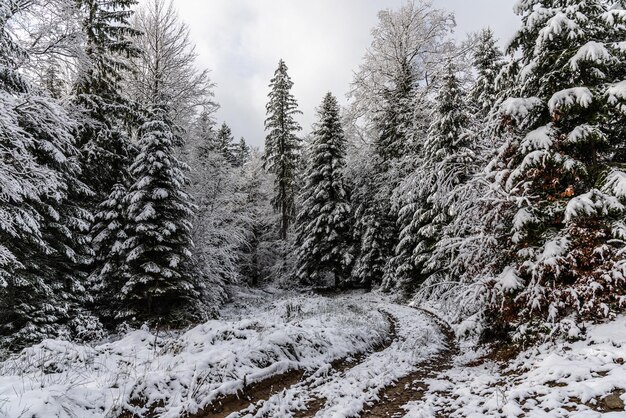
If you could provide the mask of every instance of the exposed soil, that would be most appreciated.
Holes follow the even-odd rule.
[[[233,413],[246,408],[251,404],[255,403],[259,400],[268,398],[274,394],[279,392],[297,383],[303,379],[305,375],[305,371],[299,370],[291,370],[285,373],[279,374],[247,386],[242,391],[235,394],[228,395],[215,401],[203,410],[188,417],[193,418],[224,418]]]
[[[187,416],[191,418],[224,418],[233,413],[241,411],[260,401],[268,398],[306,379],[308,372],[301,370],[291,370],[285,373],[248,385],[240,392],[226,396],[217,400],[198,413]],[[359,364],[367,358],[372,352],[360,354],[350,359],[340,359],[330,363],[334,373],[341,373]],[[381,351],[388,347],[396,337],[396,321],[389,313],[383,312],[390,324],[390,332],[383,342],[374,348],[373,352]],[[321,409],[324,405],[325,400],[314,399],[306,413],[307,417],[314,408]],[[300,417],[305,415],[295,415]]]
[[[360,416],[364,418],[401,417],[407,413],[402,407],[411,401],[418,400],[423,396],[423,392],[427,387],[423,380],[436,377],[438,373],[447,370],[452,366],[453,358],[458,352],[458,348],[456,344],[454,333],[450,327],[433,314],[427,311],[419,309],[419,310],[433,319],[440,327],[447,340],[447,349],[443,351],[435,357],[428,360],[420,365],[416,371],[397,381],[394,385],[384,388],[379,395],[379,401],[364,411]]]

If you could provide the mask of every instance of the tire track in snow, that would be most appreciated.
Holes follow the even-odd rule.
[[[458,353],[458,347],[456,344],[454,332],[449,325],[432,313],[423,309],[415,308],[419,311],[430,317],[433,321],[437,323],[445,336],[447,348],[431,360],[426,361],[414,372],[397,381],[394,385],[386,387],[379,396],[380,400],[372,406],[366,409],[361,415],[362,418],[384,418],[403,417],[406,413],[404,406],[410,402],[421,399],[428,385],[424,383],[425,379],[437,377],[436,375],[452,367],[454,358]]]
[[[299,418],[315,416],[336,418],[357,416],[368,406],[380,401],[379,395],[387,386],[393,386],[395,382],[417,371],[425,360],[432,357],[446,349],[446,338],[439,324],[428,314],[410,307],[382,302],[378,306],[396,320],[396,338],[384,349],[368,356],[361,362],[342,372],[321,369],[300,383],[273,396],[251,409],[229,416],[229,418],[295,417]]]
[[[298,411],[294,414],[294,418],[304,418],[310,416],[325,407],[326,399],[322,397],[315,397],[306,403],[306,410]],[[388,348],[393,342],[397,340],[396,330],[398,326],[398,322],[397,319],[387,312],[381,311],[387,318],[391,325],[390,335],[383,345],[374,350],[373,353],[378,353]],[[363,354],[358,358],[356,362],[342,364],[340,367],[335,368],[334,376],[345,375],[348,370],[362,364],[372,353],[368,354]]]
[[[386,312],[380,311],[386,318],[390,325],[390,331],[384,342],[370,352],[359,354],[351,358],[339,359],[318,369],[308,377],[304,370],[291,370],[285,373],[274,376],[246,387],[242,393],[229,395],[215,402],[200,412],[189,416],[189,418],[218,418],[252,416],[265,404],[266,400],[292,387],[306,387],[317,383],[321,376],[337,375],[363,362],[371,353],[380,352],[389,346],[396,338],[396,323],[395,318]]]

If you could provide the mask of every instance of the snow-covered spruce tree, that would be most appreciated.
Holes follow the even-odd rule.
[[[360,242],[352,272],[353,281],[366,286],[385,284],[385,288],[394,281],[395,269],[389,264],[398,238],[397,217],[391,203],[392,194],[399,181],[409,171],[404,161],[420,147],[415,139],[414,124],[416,109],[421,84],[428,85],[430,73],[441,52],[445,37],[453,25],[453,17],[448,13],[432,8],[428,2],[407,2],[399,11],[386,10],[379,13],[379,23],[373,31],[374,39],[354,80],[351,95],[353,99],[352,112],[359,120],[353,124],[365,127],[364,135],[358,135],[359,140],[366,139],[369,150],[367,157],[368,172],[353,180],[354,233],[356,241]]]
[[[374,186],[381,179],[369,170],[365,170],[364,174],[359,180],[359,187],[354,190],[351,196],[354,202],[359,204],[354,208],[353,239],[358,243],[351,275],[352,279],[357,285],[369,288],[380,285],[386,272],[386,267],[396,239],[396,226],[393,218],[388,215],[390,208],[382,193],[378,193]]]
[[[321,285],[326,284],[326,278],[330,277],[336,288],[344,278],[347,271],[350,226],[350,208],[344,187],[343,170],[345,164],[346,142],[341,123],[339,106],[335,97],[330,92],[325,96],[318,113],[318,121],[313,132],[313,140],[310,147],[305,184],[300,199],[302,207],[298,215],[297,240],[297,276],[302,283]]]
[[[123,245],[127,238],[127,220],[126,216],[127,206],[126,198],[128,191],[125,185],[117,183],[114,187],[108,198],[97,207],[92,230],[98,232],[92,237],[91,244],[95,254],[94,268],[89,278],[90,287],[94,293],[95,307],[106,326],[115,324],[116,311],[120,311],[119,294],[128,278],[124,257]]]
[[[139,33],[131,28],[129,22],[132,15],[131,7],[136,4],[136,0],[74,0],[82,21],[82,30],[84,38],[84,51],[78,63],[78,71],[69,103],[76,108],[78,122],[75,133],[81,156],[82,180],[89,186],[93,193],[90,199],[85,200],[97,222],[91,225],[90,232],[95,256],[89,270],[89,284],[95,286],[93,311],[105,314],[113,308],[107,296],[115,294],[120,286],[112,283],[123,275],[119,272],[109,270],[118,265],[116,241],[111,239],[103,239],[103,235],[116,236],[117,232],[105,230],[110,226],[106,221],[111,211],[110,203],[117,200],[118,187],[129,187],[131,179],[129,168],[136,150],[129,139],[129,130],[138,126],[136,107],[124,96],[122,82],[130,70],[130,59],[140,53],[132,44],[132,38]],[[126,212],[119,207],[119,212]]]
[[[469,105],[473,108],[475,116],[483,119],[487,117],[493,108],[497,100],[498,93],[496,80],[503,65],[503,55],[500,49],[497,45],[497,41],[491,29],[488,28],[481,31],[478,36],[477,41],[473,55],[474,60],[473,65],[477,73],[476,79],[469,93]]]
[[[435,306],[443,314],[446,320],[457,325],[457,332],[466,337],[479,338],[485,329],[484,312],[487,306],[487,293],[484,284],[496,269],[501,268],[505,253],[500,246],[503,241],[499,238],[507,232],[501,228],[511,217],[510,204],[504,196],[489,186],[487,164],[499,151],[499,144],[493,134],[493,125],[490,121],[493,110],[502,97],[504,75],[499,72],[504,64],[503,55],[497,46],[491,31],[486,30],[480,33],[473,48],[473,62],[477,76],[468,92],[467,102],[468,120],[473,136],[467,159],[459,166],[465,173],[466,181],[461,181],[449,191],[447,201],[453,205],[455,215],[441,230],[440,236],[433,248],[429,263],[445,266],[420,287],[414,297],[414,303]],[[402,213],[413,215],[414,210],[410,205],[405,205]],[[406,233],[405,239],[419,236],[414,233]],[[419,202],[412,202],[416,207]]]
[[[401,219],[408,220],[407,224],[401,225],[400,239],[396,251],[403,262],[398,264],[396,274],[399,278],[399,284],[413,289],[436,272],[438,276],[445,275],[445,260],[437,260],[432,257],[434,247],[441,238],[442,228],[453,220],[455,213],[454,188],[469,178],[468,166],[474,156],[470,148],[471,135],[468,130],[470,120],[453,63],[449,62],[446,68],[441,86],[436,100],[430,128],[424,145],[422,163],[405,181],[401,188],[406,199],[406,205],[400,209]]]
[[[481,171],[498,152],[498,148],[501,144],[494,138],[492,121],[497,112],[497,107],[503,99],[504,93],[510,85],[509,74],[515,67],[505,60],[491,29],[484,29],[479,33],[472,53],[473,61],[473,68],[477,74],[468,90],[466,106],[470,118],[469,125],[475,136],[473,142],[474,158],[468,171],[476,174]],[[458,195],[470,193],[470,189],[480,186],[469,181],[467,187],[461,185],[455,193]],[[475,182],[481,183],[482,179]]]
[[[465,274],[467,269],[471,270],[475,273],[477,267],[485,266],[492,257],[479,257],[489,245],[485,225],[490,222],[498,223],[485,214],[498,205],[494,200],[500,200],[491,195],[492,191],[488,184],[486,166],[500,151],[501,141],[493,132],[493,118],[499,117],[497,109],[508,86],[508,73],[514,67],[507,64],[490,28],[479,33],[473,53],[473,65],[477,76],[468,92],[466,103],[469,112],[470,124],[474,137],[472,143],[473,158],[466,162],[466,171],[471,178],[466,182],[462,182],[452,190],[456,204],[457,212],[463,215],[455,218],[444,233],[445,237],[439,242],[437,252],[449,252],[451,273],[458,277]],[[502,71],[506,64],[507,69]]]
[[[241,137],[238,143],[233,144],[232,151],[235,157],[235,167],[242,167],[250,158],[250,148],[243,137]]]
[[[198,295],[190,260],[193,245],[191,237],[191,220],[193,209],[190,196],[184,190],[187,180],[183,171],[185,167],[174,157],[174,145],[177,141],[167,118],[167,112],[156,105],[140,130],[140,151],[131,167],[131,172],[135,180],[130,188],[126,199],[128,208],[126,233],[128,237],[123,244],[124,270],[128,277],[118,296],[123,309],[118,314],[119,318],[156,319],[172,323],[187,320],[193,313],[194,300]]]
[[[373,116],[373,127],[376,136],[371,147],[371,172],[369,180],[356,189],[354,194],[355,200],[355,236],[360,242],[360,250],[357,255],[352,273],[353,280],[367,287],[380,284],[388,274],[389,264],[398,237],[397,216],[392,210],[391,196],[401,174],[398,170],[399,159],[406,155],[410,148],[413,112],[411,102],[415,94],[414,88],[415,76],[408,60],[395,75],[391,83],[395,87],[383,89],[382,93],[383,104],[379,112]],[[391,281],[388,276],[384,281]]]
[[[393,264],[394,249],[399,241],[398,214],[393,208],[392,196],[400,181],[406,174],[406,159],[416,151],[414,137],[416,130],[413,124],[416,110],[412,107],[419,94],[415,85],[416,81],[410,63],[406,62],[394,81],[395,88],[385,92],[385,107],[373,120],[378,134],[373,144],[373,191],[372,198],[363,201],[357,210],[365,215],[361,218],[365,223],[361,243],[361,256],[356,260],[354,274],[364,283],[382,283],[387,290],[396,280],[396,270]]]
[[[300,155],[300,140],[295,134],[302,129],[295,119],[296,115],[302,113],[298,110],[297,101],[291,93],[293,83],[287,72],[288,68],[283,60],[281,59],[269,86],[271,90],[268,96],[270,101],[266,104],[267,118],[265,122],[266,135],[264,160],[266,169],[275,176],[275,194],[272,200],[275,210],[280,213],[279,235],[283,241],[287,240],[287,234],[296,214],[295,201],[297,190],[296,172]]]
[[[137,4],[137,0],[74,0],[83,15],[82,27],[86,38],[85,51],[85,59],[80,61],[79,71],[74,87],[72,103],[83,111],[77,131],[78,145],[82,155],[83,180],[95,193],[92,204],[93,208],[106,199],[116,183],[124,184],[128,182],[128,169],[133,157],[133,151],[127,132],[127,127],[133,125],[133,113],[131,104],[122,96],[121,83],[125,73],[131,69],[129,59],[138,55],[139,51],[133,46],[131,38],[139,34],[129,26],[129,20],[132,15],[131,7]]]
[[[620,45],[626,37],[626,13],[622,10],[610,10],[608,2],[600,0],[527,0],[518,3],[516,9],[523,22],[509,49],[520,54],[517,82],[500,108],[502,134],[507,140],[503,153],[493,164],[495,182],[516,206],[517,211],[511,223],[509,244],[512,263],[491,283],[495,302],[490,313],[495,327],[516,331],[517,336],[549,330],[569,328],[572,336],[581,317],[597,319],[609,317],[624,309],[626,298],[624,251],[625,228],[624,224],[626,175],[622,170],[626,156],[623,151],[626,116],[624,110],[626,67],[625,51]]]
[[[66,87],[66,81],[62,78],[60,74],[59,63],[55,60],[51,59],[49,63],[47,63],[47,67],[42,77],[41,83],[42,87],[46,89],[50,96],[56,99],[61,99],[64,95],[64,91]]]
[[[215,138],[215,148],[216,152],[220,153],[224,157],[225,161],[232,165],[236,165],[237,160],[237,156],[235,150],[234,135],[233,137],[231,129],[224,121],[216,133]]]
[[[74,122],[59,103],[34,87],[20,74],[18,63],[24,61],[23,51],[15,44],[6,30],[7,22],[17,13],[21,11],[19,2],[5,2],[0,7],[0,102],[2,118],[0,129],[2,156],[0,160],[0,217],[3,221],[0,229],[0,302],[3,314],[0,324],[0,335],[12,335],[2,343],[16,347],[46,337],[61,335],[66,337],[85,330],[71,320],[81,315],[81,307],[86,297],[79,269],[90,252],[85,237],[90,214],[69,196],[83,196],[89,192],[76,178],[81,174],[76,159],[77,153],[71,133]]]

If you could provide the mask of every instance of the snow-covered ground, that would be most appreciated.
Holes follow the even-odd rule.
[[[577,417],[581,418],[602,417],[626,417],[624,406],[626,398],[626,316],[609,323],[598,325],[588,325],[587,337],[582,341],[573,342],[547,343],[520,353],[516,358],[507,364],[488,361],[472,366],[472,354],[459,357],[454,367],[425,382],[429,387],[423,399],[407,405],[407,418],[423,418],[437,416],[464,417]]]
[[[235,393],[245,385],[294,369],[305,369],[310,372],[298,383],[255,403],[245,410],[232,413],[229,418],[291,417],[306,409],[308,416],[335,418],[357,416],[369,405],[378,401],[383,388],[418,370],[445,347],[446,339],[441,329],[430,316],[416,309],[396,303],[378,294],[355,294],[331,298],[250,292],[237,295],[238,304],[225,308],[223,319],[206,322],[185,332],[164,335],[147,329],[132,331],[119,340],[91,346],[56,340],[47,340],[0,363],[0,417],[114,417],[124,410],[143,416],[150,406],[161,417],[175,417],[199,411],[224,395]],[[424,396],[405,405],[406,418],[442,417],[626,417],[626,315],[612,322],[600,325],[587,325],[587,336],[583,341],[547,343],[523,352],[507,363],[481,359],[479,353],[463,348],[449,369],[427,377]],[[330,363],[335,360],[356,357],[356,353],[367,353],[335,370]],[[390,317],[394,322],[393,340],[375,353],[391,332]]]
[[[445,348],[445,338],[440,329],[429,316],[415,309],[389,302],[379,301],[378,307],[392,316],[396,322],[396,335],[394,341],[384,350],[371,354],[365,360],[344,372],[328,370],[315,374],[298,384],[261,402],[238,414],[232,414],[230,418],[241,417],[290,417],[299,410],[306,408],[308,402],[315,398],[322,399],[325,403],[315,416],[334,418],[357,416],[367,405],[379,399],[378,394],[382,389],[414,371],[423,362]],[[358,298],[360,304],[368,304],[373,302],[377,296],[364,295]]]
[[[245,382],[250,383],[296,368],[318,370],[334,360],[369,350],[382,342],[390,330],[389,322],[374,302],[356,301],[351,298],[290,297],[267,304],[257,298],[252,306],[231,308],[227,319],[209,321],[178,335],[162,335],[147,329],[133,331],[116,341],[94,346],[82,345],[60,340],[47,340],[0,363],[0,417],[93,417],[116,416],[123,408],[140,415],[146,411],[146,406],[157,406],[161,417],[174,417],[186,412],[194,413],[222,395],[236,392]]]

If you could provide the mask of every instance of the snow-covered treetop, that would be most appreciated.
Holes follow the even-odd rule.
[[[399,89],[410,89],[417,84],[428,84],[444,54],[451,47],[448,37],[455,25],[453,14],[440,9],[433,8],[431,1],[419,0],[406,1],[399,10],[385,10],[380,12],[378,24],[372,31],[374,38],[355,76],[350,94],[354,101],[354,105],[361,109],[357,113],[377,114],[382,106],[380,99]]]

